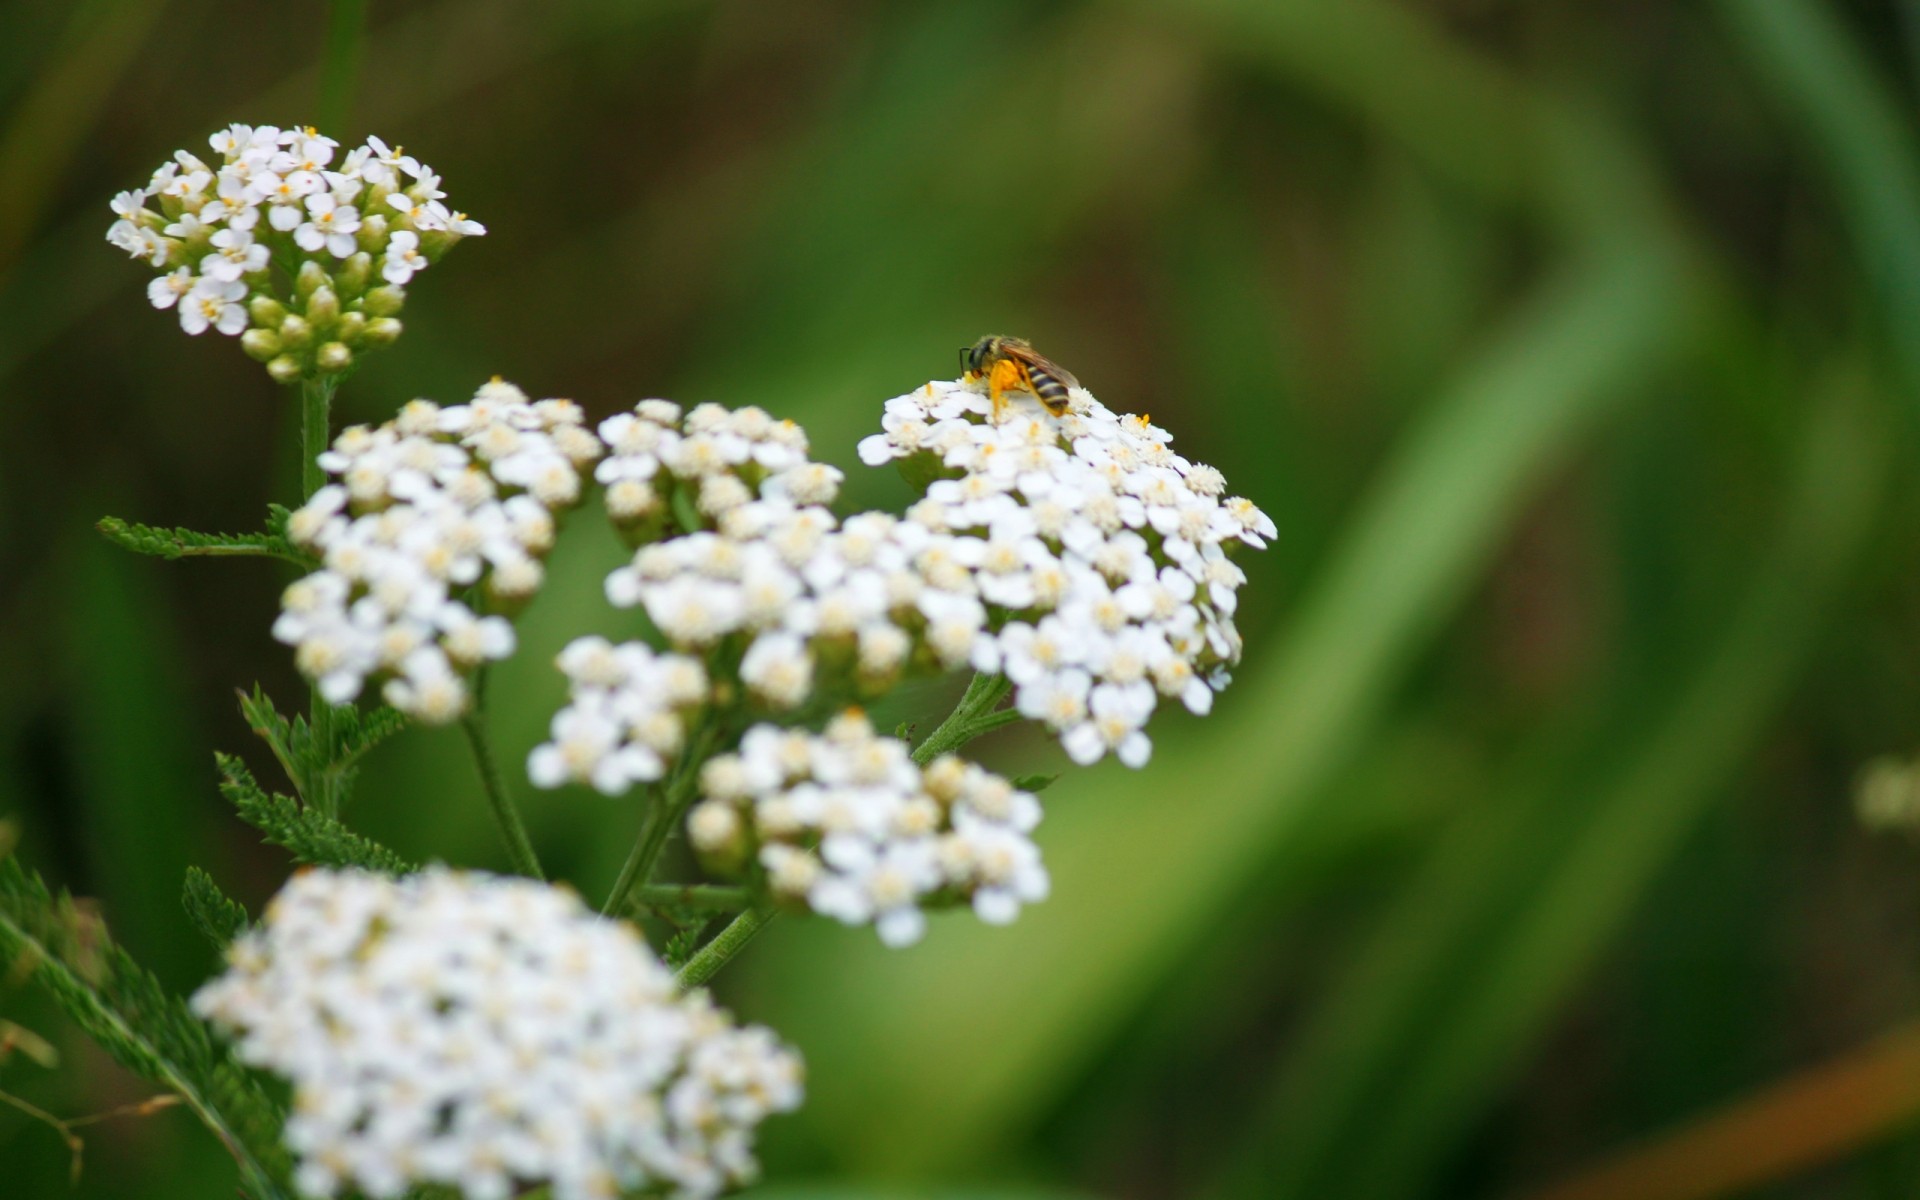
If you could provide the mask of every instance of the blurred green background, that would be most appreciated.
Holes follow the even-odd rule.
[[[815,2],[374,3],[344,141],[378,133],[442,170],[451,199],[490,227],[413,287],[405,337],[342,390],[344,419],[379,420],[416,394],[455,402],[494,372],[603,416],[647,395],[759,405],[808,425],[817,456],[849,469],[849,504],[897,504],[903,485],[853,458],[883,399],[952,370],[954,347],[987,330],[1028,335],[1118,411],[1148,412],[1280,523],[1241,603],[1247,662],[1209,720],[1162,715],[1149,769],[1072,771],[1046,795],[1055,897],[1003,931],[946,919],[911,953],[885,953],[868,933],[783,921],[720,981],[726,1001],[798,1042],[811,1065],[808,1107],[764,1130],[770,1199],[1272,1196],[1318,1200],[1523,1195],[1642,1138],[1693,1122],[1920,1017],[1920,848],[1858,828],[1849,797],[1864,762],[1920,749],[1920,353],[1920,7],[1783,0],[1530,4],[1507,0],[827,0]],[[264,563],[136,561],[95,536],[96,517],[241,530],[294,491],[296,406],[230,344],[186,337],[141,294],[148,273],[103,244],[110,196],[225,123],[316,120],[325,8],[195,0],[18,0],[0,7],[0,807],[34,866],[97,902],[129,948],[182,990],[214,968],[177,903],[184,866],[199,862],[256,909],[286,872],[214,794],[211,750],[243,750],[269,778],[232,695],[258,679],[291,707],[303,689],[268,629],[284,577]],[[52,1130],[0,1107],[0,1195],[195,1197],[231,1194],[231,1165],[180,1110],[92,1127],[78,1187]],[[457,733],[421,732],[376,752],[349,817],[407,854],[496,867],[504,861]],[[560,700],[551,652],[579,631],[625,632],[598,587],[619,549],[591,518],[575,522],[493,694],[503,752],[518,761]],[[1920,1192],[1920,1063],[1896,1064],[1879,1107],[1803,1168],[1759,1171],[1739,1195],[1903,1198]],[[0,1062],[0,1090],[70,1116],[145,1096],[32,993],[0,979],[0,1014],[53,1040],[62,1065]],[[595,893],[609,882],[639,819],[631,804],[573,791],[524,799],[547,865]],[[1057,748],[1014,732],[977,747],[1006,771],[1058,769]],[[1784,1131],[1843,1124],[1857,1088],[1788,1109]],[[1765,1157],[1752,1136],[1681,1156],[1698,1174]],[[934,719],[950,696],[903,696],[896,717]]]

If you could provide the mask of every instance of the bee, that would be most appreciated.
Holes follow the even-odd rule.
[[[994,417],[997,423],[1008,392],[1024,391],[1033,395],[1055,416],[1064,415],[1069,405],[1069,389],[1079,385],[1073,375],[1040,354],[1025,339],[989,334],[959,352],[964,375],[969,379],[987,378]]]

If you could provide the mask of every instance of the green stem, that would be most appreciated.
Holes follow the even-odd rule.
[[[631,889],[631,904],[652,909],[681,909],[711,913],[738,912],[748,908],[753,900],[746,887],[699,884],[646,884]]]
[[[652,802],[635,843],[602,909],[603,914],[613,914],[622,908],[633,888],[649,879],[669,837],[697,793],[698,769],[704,762],[720,731],[720,722],[716,719],[708,722],[692,739],[664,786],[649,789]]]
[[[336,376],[303,380],[301,384],[302,417],[300,446],[301,456],[301,496],[308,499],[327,483],[327,477],[316,458],[329,447],[332,400],[337,386]],[[321,764],[309,777],[307,802],[328,817],[337,817],[341,805],[331,764],[335,750],[333,707],[321,694],[316,682],[310,686],[310,725],[314,746]]]
[[[772,907],[763,905],[748,909],[740,914],[681,968],[675,977],[677,988],[685,991],[705,984],[753,938],[777,913]]]
[[[475,696],[473,706],[460,721],[472,750],[489,804],[504,841],[513,870],[522,875],[543,881],[545,877],[492,749],[485,725],[485,669],[475,680]]]
[[[328,20],[316,117],[322,132],[340,138],[347,122],[361,55],[368,4],[366,0],[332,0],[328,7]]]
[[[1013,684],[1003,676],[976,673],[953,711],[911,754],[917,765],[925,766],[939,756],[956,751],[974,738],[1001,726],[1020,719],[1018,713],[1012,709],[996,711],[997,706],[1011,691]]]

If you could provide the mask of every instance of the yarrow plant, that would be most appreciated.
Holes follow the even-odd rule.
[[[496,377],[457,404],[415,400],[382,424],[333,429],[333,392],[365,350],[397,339],[404,288],[476,224],[444,206],[437,174],[375,138],[347,152],[317,129],[234,125],[211,138],[214,159],[180,152],[143,187],[116,197],[110,241],[159,271],[149,295],[190,333],[226,332],[301,396],[303,494],[256,533],[225,535],[103,521],[100,529],[125,548],[165,557],[254,555],[294,565],[273,630],[311,686],[306,714],[287,716],[257,687],[241,706],[295,794],[270,792],[237,757],[217,755],[221,795],[302,867],[257,921],[199,870],[185,880],[188,915],[226,953],[227,969],[187,1001],[167,995],[77,908],[0,854],[0,949],[34,974],[118,1060],[178,1093],[234,1155],[250,1196],[398,1196],[422,1187],[490,1200],[545,1186],[560,1200],[632,1195],[712,1196],[753,1178],[758,1123],[801,1103],[800,1058],[766,1029],[738,1026],[698,990],[781,912],[868,927],[891,948],[936,936],[929,915],[956,908],[999,926],[1048,896],[1039,776],[1010,780],[960,756],[975,737],[1031,720],[1075,763],[1149,764],[1151,718],[1164,701],[1207,714],[1240,658],[1238,553],[1266,545],[1275,525],[1211,468],[1177,454],[1166,431],[1049,376],[1046,397],[1007,391],[1007,373],[928,382],[879,405],[879,430],[856,447],[867,467],[896,465],[919,493],[905,512],[837,512],[843,472],[814,458],[804,430],[764,409],[646,399],[593,423],[574,400],[539,399]],[[486,727],[486,676],[517,649],[514,621],[535,599],[570,510],[596,503],[632,552],[604,581],[606,609],[557,656],[567,695],[523,769],[533,787],[636,808],[639,834],[597,912],[545,875]],[[409,725],[452,724],[465,730],[514,875],[415,866],[348,826],[347,806],[362,757]],[[960,671],[972,674],[952,711],[923,737],[878,731],[865,708]],[[695,878],[659,878],[677,835]],[[290,1084],[288,1112],[256,1072]]]

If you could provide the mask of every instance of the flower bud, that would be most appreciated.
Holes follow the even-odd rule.
[[[687,826],[688,836],[703,863],[711,869],[725,873],[736,871],[743,864],[747,849],[744,824],[735,805],[719,800],[706,800],[695,806],[689,815]]]
[[[336,335],[337,339],[352,347],[362,343],[368,322],[364,314],[359,312],[349,311],[341,315],[337,324]]]
[[[363,218],[357,237],[358,244],[364,252],[371,254],[383,252],[388,241],[389,225],[387,218],[382,214],[376,212]],[[382,189],[376,188],[377,193]]]
[[[306,319],[316,328],[326,328],[336,323],[340,316],[340,308],[337,296],[332,288],[322,284],[308,296],[305,311]]]
[[[270,376],[277,382],[284,384],[290,384],[299,380],[302,374],[302,365],[294,356],[283,354],[267,363],[266,368]]]
[[[248,329],[242,336],[241,345],[244,352],[257,361],[265,363],[280,354],[282,347],[280,336],[271,329],[257,327]]]
[[[371,316],[393,316],[401,310],[405,301],[405,290],[397,286],[388,284],[373,289],[367,293],[362,302],[362,309]]]
[[[248,302],[248,309],[254,325],[265,327],[278,326],[288,315],[286,307],[267,293],[261,292],[253,295]]]
[[[345,260],[335,274],[336,286],[339,296],[350,299],[356,297],[365,290],[371,272],[372,258],[366,251],[359,251]]]
[[[377,317],[367,323],[362,338],[363,342],[370,345],[388,345],[397,340],[402,331],[402,323],[391,317]]]
[[[301,264],[295,280],[295,289],[298,296],[304,299],[312,294],[317,289],[330,283],[328,276],[316,261],[308,259]]]
[[[315,359],[318,369],[327,373],[335,373],[343,371],[352,365],[353,358],[351,350],[343,343],[336,341],[331,341],[322,345],[316,353]]]
[[[308,345],[312,337],[312,328],[306,319],[296,314],[288,314],[281,323],[279,331],[283,344],[290,349],[300,349]]]

